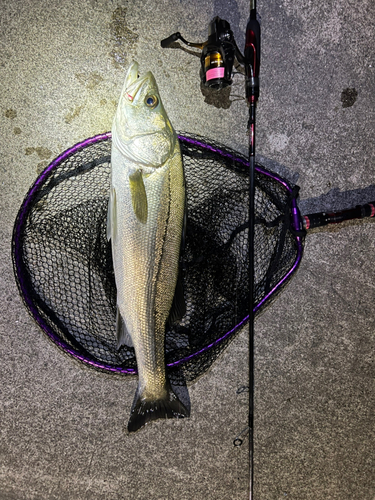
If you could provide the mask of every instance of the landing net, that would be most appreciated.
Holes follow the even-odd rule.
[[[98,369],[125,374],[137,373],[134,350],[125,346],[117,351],[115,330],[116,312],[116,292],[110,245],[106,239],[106,225],[110,178],[111,133],[107,133],[86,140],[63,153],[46,168],[27,194],[16,219],[13,236],[13,261],[16,280],[26,307],[44,332],[62,349],[81,361]],[[181,268],[187,312],[180,321],[166,328],[166,356],[167,370],[172,381],[192,380],[203,373],[216,359],[248,319],[249,308],[248,265],[248,166],[246,158],[231,150],[198,137],[183,135],[179,136],[185,171],[188,219],[185,245],[181,257]],[[280,177],[257,164],[255,194],[255,264],[254,309],[256,315],[278,295],[295,271],[302,257],[303,237],[297,230],[299,216],[296,201],[297,189]]]

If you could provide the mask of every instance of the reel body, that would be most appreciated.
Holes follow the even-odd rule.
[[[200,76],[203,85],[215,89],[222,89],[232,84],[232,70],[235,57],[235,53],[234,38],[228,22],[217,17],[209,24],[209,34],[208,39],[202,50],[201,61],[201,69]]]

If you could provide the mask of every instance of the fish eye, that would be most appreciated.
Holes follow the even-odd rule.
[[[155,108],[158,103],[158,98],[154,95],[148,95],[147,97],[146,95],[145,101],[146,105],[151,108]]]

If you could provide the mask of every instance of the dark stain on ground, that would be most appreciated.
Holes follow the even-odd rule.
[[[70,112],[66,114],[65,118],[64,119],[67,124],[71,124],[76,117],[81,113],[81,111],[84,107],[84,105],[79,105],[81,106],[76,106],[73,110],[73,107]]]
[[[89,73],[78,73],[75,75],[79,82],[87,88],[87,89],[92,90],[96,87],[104,80],[102,76],[98,73],[96,72],[93,72]]]
[[[127,63],[126,59],[129,51],[133,49],[137,43],[139,36],[137,33],[128,28],[127,24],[126,15],[127,11],[125,7],[118,6],[112,14],[112,19],[110,25],[110,29],[113,48],[110,53],[114,66],[118,68],[124,67]]]
[[[347,88],[342,91],[341,96],[342,107],[345,108],[353,106],[357,98],[358,94],[358,93],[355,88]]]
[[[21,130],[19,127],[15,127],[13,131],[15,135],[17,135],[21,134],[22,131]]]
[[[217,108],[228,109],[231,105],[232,101],[230,98],[231,87],[229,86],[225,88],[219,90],[215,90],[208,88],[201,84],[201,91],[205,99],[205,103],[215,106]]]
[[[17,111],[12,109],[9,109],[5,111],[4,115],[8,118],[13,119],[17,117]]]
[[[38,153],[37,154],[41,160],[45,160],[50,158],[52,155],[53,154],[52,151],[46,148],[42,147],[29,147],[25,149],[25,155],[30,155],[34,153]]]
[[[302,124],[302,128],[306,130],[314,130],[315,126],[314,124],[308,124],[310,123],[303,122]]]

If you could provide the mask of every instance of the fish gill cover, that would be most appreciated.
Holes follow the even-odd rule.
[[[25,305],[38,324],[60,348],[94,368],[120,373],[136,373],[137,368],[134,350],[126,346],[117,351],[116,330],[116,289],[112,265],[111,248],[106,238],[107,211],[110,181],[111,134],[107,133],[87,140],[66,151],[48,166],[31,188],[20,209],[15,223],[13,237],[13,261],[16,280]],[[249,308],[248,245],[248,166],[245,157],[219,145],[195,136],[179,136],[186,180],[187,210],[187,232],[180,261],[187,312],[182,319],[167,327],[165,347],[168,377],[176,384],[192,380],[206,371],[247,321]],[[296,190],[280,177],[257,164],[256,173],[255,222],[255,274],[254,309],[257,314],[274,299],[294,272],[302,256],[302,240],[292,229],[292,208],[295,204]]]

